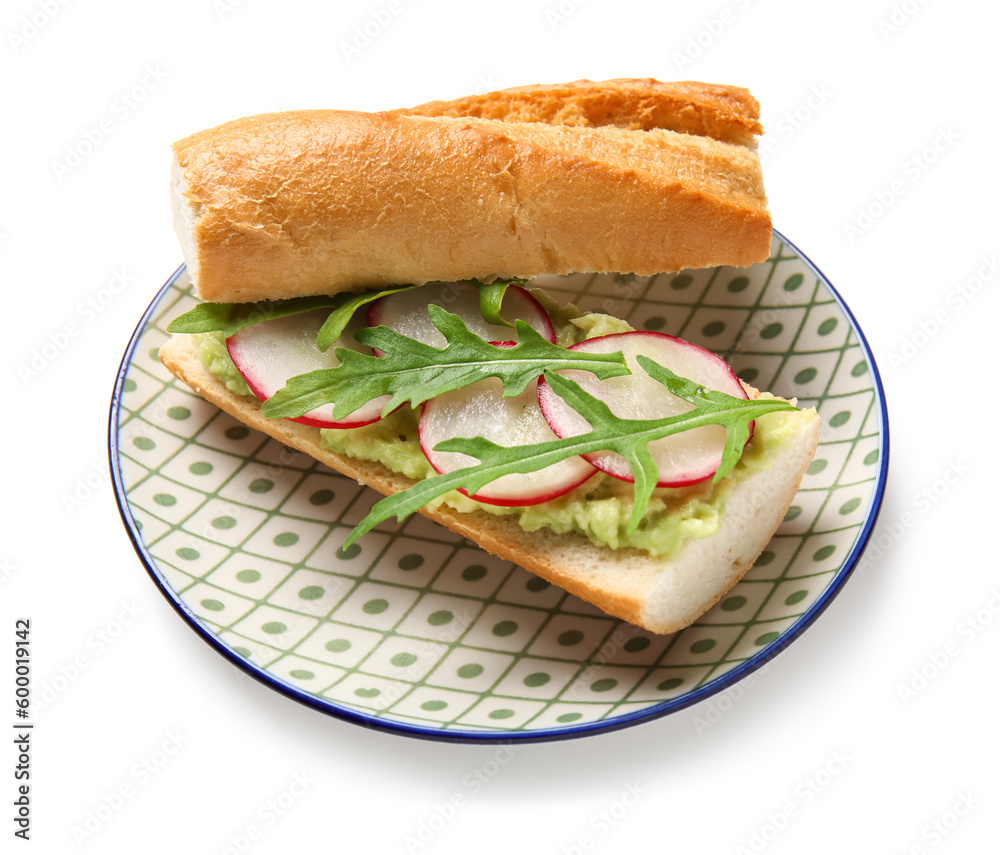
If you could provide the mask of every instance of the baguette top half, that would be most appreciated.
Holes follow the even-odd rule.
[[[541,122],[550,124],[590,127],[612,126],[632,130],[662,129],[710,137],[720,141],[756,147],[756,135],[762,134],[759,104],[746,88],[690,81],[664,82],[649,78],[641,79],[623,78],[597,82],[582,80],[569,83],[521,86],[446,101],[436,100],[411,108],[389,111],[397,115],[474,117],[511,122]]]
[[[203,300],[226,302],[249,302],[405,283],[610,271],[643,275],[716,265],[747,266],[768,257],[771,229],[759,161],[753,149],[703,136],[658,129],[640,132],[611,127],[558,126],[542,123],[319,110],[249,116],[190,136],[174,144],[174,221],[192,278]]]
[[[783,518],[817,447],[820,421],[814,409],[795,412],[795,436],[769,470],[754,472],[736,485],[726,501],[726,510],[720,532],[708,538],[687,540],[676,557],[666,560],[632,548],[613,549],[595,544],[579,533],[557,534],[545,528],[532,532],[523,531],[514,516],[490,514],[479,510],[465,514],[443,505],[435,510],[422,509],[420,513],[471,540],[489,552],[517,564],[615,616],[656,633],[670,633],[689,625],[710,608],[744,575],[767,544]],[[197,336],[175,335],[158,350],[161,362],[197,394],[245,424],[388,496],[416,482],[377,463],[358,460],[324,449],[317,428],[285,420],[264,418],[258,400],[233,394],[201,361]]]

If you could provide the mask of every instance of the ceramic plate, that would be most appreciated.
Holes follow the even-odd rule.
[[[605,275],[542,278],[538,284],[584,308],[626,317],[635,327],[679,335],[724,355],[745,381],[818,408],[823,423],[820,448],[777,534],[746,577],[694,626],[660,637],[620,622],[417,515],[398,529],[388,522],[346,550],[341,545],[375,500],[374,493],[231,419],[175,382],[155,358],[168,321],[195,304],[184,268],[171,276],[142,319],[127,349],[114,389],[109,437],[114,486],[126,529],[150,576],[189,624],[218,651],[271,687],[305,704],[348,721],[409,735],[450,740],[532,740],[584,736],[645,721],[676,711],[736,683],[792,641],[820,613],[845,582],[867,541],[882,499],[888,460],[887,414],[878,372],[862,334],[846,306],[820,272],[788,242],[776,234],[770,259],[749,269],[716,268],[648,278]]]

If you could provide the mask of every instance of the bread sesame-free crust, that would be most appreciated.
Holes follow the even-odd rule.
[[[630,130],[661,129],[710,137],[716,140],[754,147],[762,130],[759,119],[759,104],[746,88],[690,81],[663,82],[650,78],[639,79],[622,78],[597,82],[581,80],[568,83],[521,86],[444,101],[436,100],[415,107],[388,111],[396,115],[473,117],[510,122],[542,122],[547,124],[586,127],[612,126]]]
[[[545,528],[531,533],[521,529],[515,517],[476,511],[466,514],[444,506],[421,513],[502,558],[515,563],[617,617],[657,633],[673,632],[690,624],[714,604],[742,577],[769,541],[790,504],[818,442],[819,419],[813,410],[798,413],[799,431],[769,471],[752,474],[736,485],[728,499],[720,533],[705,539],[687,539],[678,555],[668,561],[631,548],[613,550],[593,543],[580,534],[557,534]],[[282,419],[264,418],[258,400],[234,394],[201,362],[197,337],[177,334],[159,349],[160,361],[196,393],[245,424],[307,454],[327,466],[387,496],[416,482],[377,463],[357,460],[322,448],[319,429]]]
[[[749,266],[768,257],[771,229],[758,156],[746,146],[664,129],[641,131],[462,118],[410,116],[319,110],[252,116],[192,135],[174,144],[174,217],[191,277],[203,300],[245,302],[407,283],[590,272],[656,273],[716,265]]]

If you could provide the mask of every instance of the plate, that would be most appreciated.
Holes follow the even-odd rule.
[[[114,488],[126,530],[151,578],[184,619],[217,651],[276,691],[340,719],[405,735],[455,741],[525,741],[579,737],[648,721],[687,707],[737,683],[795,640],[829,603],[849,577],[871,533],[883,496],[888,464],[888,422],[883,390],[872,354],[850,311],[821,272],[776,232],[770,259],[749,269],[717,268],[654,276],[586,275],[540,278],[537,284],[585,309],[615,313],[636,327],[678,335],[722,354],[745,381],[817,408],[823,420],[819,449],[779,530],[751,570],[711,611],[685,630],[661,637],[619,621],[417,515],[399,528],[389,521],[345,550],[343,540],[376,500],[375,493],[233,420],[171,378],[156,359],[167,322],[196,303],[183,266],[164,285],[138,325],[116,378],[110,414],[109,443]]]

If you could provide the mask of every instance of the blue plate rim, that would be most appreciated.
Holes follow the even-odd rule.
[[[277,692],[312,709],[362,727],[388,733],[439,742],[482,744],[503,744],[557,741],[613,732],[680,711],[729,688],[775,658],[812,625],[833,600],[854,571],[868,543],[882,507],[888,474],[890,450],[888,412],[882,379],[869,344],[851,310],[823,272],[792,242],[775,229],[772,234],[792,250],[826,287],[848,319],[862,349],[872,377],[879,417],[880,445],[879,469],[873,494],[863,525],[849,555],[817,601],[790,627],[757,654],[723,674],[688,693],[613,719],[530,731],[491,731],[427,728],[398,721],[385,720],[326,701],[286,683],[236,653],[205,626],[169,584],[145,546],[126,497],[119,459],[119,418],[124,382],[141,334],[163,298],[187,268],[181,264],[159,290],[134,329],[119,366],[111,398],[108,425],[108,456],[113,488],[119,513],[135,552],[162,595],[194,631],[215,650],[242,671]]]

